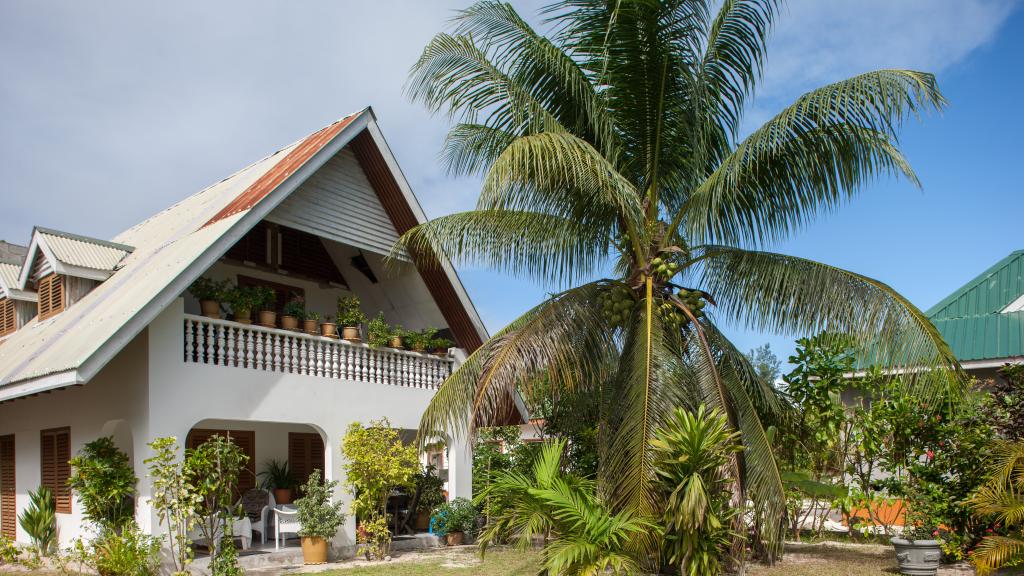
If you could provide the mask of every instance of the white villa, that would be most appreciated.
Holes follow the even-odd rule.
[[[216,432],[231,436],[250,456],[249,472],[240,479],[241,489],[255,485],[255,474],[269,458],[287,461],[298,475],[320,467],[331,480],[343,477],[339,445],[347,425],[387,417],[394,427],[412,432],[441,381],[488,336],[454,269],[446,262],[419,269],[410,262],[384,263],[397,236],[425,217],[380,131],[369,107],[305,137],[138,224],[108,241],[37,227],[25,248],[0,242],[0,528],[4,535],[28,543],[16,517],[28,503],[28,492],[44,484],[56,493],[61,546],[83,533],[81,509],[66,484],[69,459],[87,442],[109,435],[129,456],[140,479],[137,518],[144,531],[162,532],[146,501],[150,491],[144,463],[150,452],[147,443],[158,437],[176,436],[183,446],[194,446]],[[186,290],[197,278],[203,277],[271,287],[279,296],[302,294],[308,309],[334,316],[337,297],[356,294],[369,318],[382,311],[388,321],[412,329],[435,327],[457,344],[447,356],[393,350],[298,332],[201,316],[199,304]],[[463,438],[447,438],[447,453],[423,456],[440,465],[450,498],[471,495],[471,453]],[[354,544],[355,522],[351,517],[334,544],[343,553]],[[510,398],[510,424],[522,414],[521,404]]]

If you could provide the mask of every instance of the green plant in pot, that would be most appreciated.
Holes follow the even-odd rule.
[[[475,532],[476,526],[477,510],[470,500],[461,497],[443,504],[437,508],[432,516],[432,522],[435,534],[444,538],[448,546],[456,546],[464,544],[467,537],[471,538]]]
[[[404,345],[404,337],[406,332],[401,325],[396,325],[392,327],[389,339],[389,347],[397,349],[403,349]]]
[[[932,576],[936,574],[942,558],[942,542],[939,521],[932,511],[932,503],[927,502],[927,496],[915,492],[912,479],[908,495],[907,509],[904,532],[900,536],[891,538],[890,541],[893,546],[901,574],[912,576]]]
[[[292,500],[295,481],[287,461],[280,461],[272,459],[266,462],[263,471],[258,475],[261,479],[261,488],[265,490],[272,490],[277,504],[290,504]]]
[[[281,325],[283,329],[292,330],[297,330],[299,322],[304,320],[306,314],[304,300],[300,297],[295,297],[285,304],[282,311]]]
[[[366,321],[366,317],[361,308],[361,303],[358,297],[352,296],[350,297],[339,297],[337,304],[337,323],[342,329],[342,337],[346,340],[354,342],[360,341],[359,327]]]
[[[266,327],[276,327],[276,314],[275,307],[277,298],[275,292],[272,288],[265,286],[256,286],[252,288],[254,308],[259,311],[259,324]]]
[[[337,325],[331,316],[327,315],[322,318],[320,325],[321,332],[324,337],[337,338]]]
[[[318,334],[319,330],[318,328],[320,323],[320,313],[313,311],[307,311],[303,320],[303,329],[306,333],[313,334]]]
[[[303,494],[295,503],[298,512],[297,517],[300,527],[298,534],[301,539],[304,563],[309,564],[324,564],[327,560],[328,544],[345,520],[345,515],[342,511],[343,502],[332,502],[333,494],[338,481],[322,481],[320,469],[315,469],[310,475],[306,484],[301,487]]]
[[[418,352],[422,352],[426,351],[437,331],[435,328],[427,328],[417,332],[415,331],[407,333],[407,343],[411,349]]]
[[[247,286],[243,287],[239,286],[233,288],[227,292],[226,299],[227,303],[231,306],[235,321],[244,324],[248,324],[252,323],[252,313],[261,308],[266,297],[266,291],[270,291],[272,298],[273,292],[268,288],[264,288],[253,286]]]
[[[371,347],[375,348],[387,346],[390,342],[392,330],[385,320],[383,312],[379,312],[377,316],[368,322],[367,329],[367,344]]]
[[[447,356],[450,348],[454,345],[453,341],[447,338],[439,337],[441,338],[432,338],[426,347],[434,354],[443,356]]]
[[[220,302],[225,301],[231,289],[230,281],[226,280],[218,281],[205,277],[201,277],[192,283],[188,290],[190,294],[199,301],[202,315],[211,318],[221,318]]]

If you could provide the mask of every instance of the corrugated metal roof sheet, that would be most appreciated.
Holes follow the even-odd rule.
[[[12,288],[18,285],[18,277],[20,273],[20,266],[15,264],[0,262],[0,285],[6,288]]]
[[[37,228],[36,231],[42,238],[57,260],[64,264],[97,270],[112,271],[123,258],[133,251],[132,247],[48,229]]]
[[[1018,250],[1010,254],[928,310],[927,314],[942,334],[959,361],[985,360],[1024,356],[1024,311],[1002,312],[1008,305],[1024,295],[1024,250]]]

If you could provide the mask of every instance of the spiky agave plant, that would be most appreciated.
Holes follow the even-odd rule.
[[[433,254],[537,279],[560,290],[484,343],[440,388],[421,421],[423,438],[442,431],[467,432],[508,412],[511,394],[542,375],[556,388],[582,390],[601,397],[599,483],[616,508],[651,517],[660,507],[650,439],[676,406],[705,404],[723,411],[746,449],[733,462],[740,496],[755,501],[754,517],[764,519],[760,537],[777,544],[785,494],[760,419],[780,409],[770,385],[757,380],[745,358],[716,327],[722,321],[789,335],[841,332],[872,346],[873,360],[915,375],[914,383],[933,393],[945,383],[956,362],[936,330],[917,308],[880,281],[821,263],[765,251],[823,213],[835,209],[878,175],[900,175],[918,181],[896,144],[896,130],[907,116],[943,107],[944,101],[931,74],[900,70],[870,72],[811,91],[744,138],[739,137],[742,114],[761,75],[767,36],[779,11],[776,0],[564,0],[543,9],[548,32],[536,32],[509,4],[482,1],[455,15],[453,32],[437,34],[412,69],[409,95],[455,120],[442,156],[452,174],[485,176],[476,209],[435,219],[404,234],[395,249],[428,264]]]

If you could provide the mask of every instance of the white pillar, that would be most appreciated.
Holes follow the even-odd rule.
[[[460,497],[471,499],[473,495],[472,490],[472,445],[462,436],[449,437],[448,448],[448,456],[449,460],[448,469],[449,499]]]

